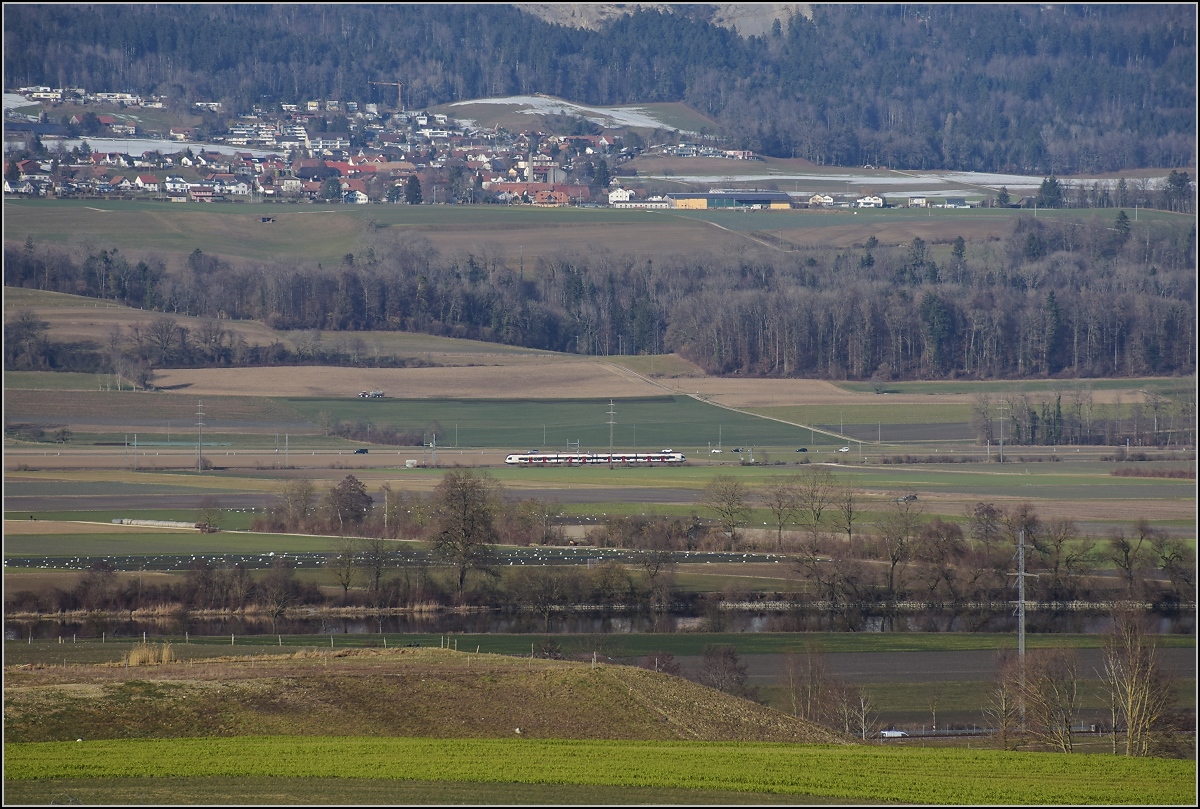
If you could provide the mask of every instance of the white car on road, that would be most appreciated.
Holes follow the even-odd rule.
[[[843,453],[851,451],[849,446],[844,446],[839,449],[838,452],[842,452]]]

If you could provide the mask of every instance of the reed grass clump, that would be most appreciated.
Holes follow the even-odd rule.
[[[144,642],[135,645],[124,657],[124,664],[129,667],[135,667],[168,664],[178,660],[173,651],[171,644],[166,642],[158,644]]]

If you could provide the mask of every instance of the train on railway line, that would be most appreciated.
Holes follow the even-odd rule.
[[[505,459],[506,464],[516,466],[578,466],[603,464],[638,465],[677,465],[686,462],[686,457],[683,453],[673,452],[637,453],[633,452],[591,453],[578,452],[574,453],[537,453],[510,454]]]

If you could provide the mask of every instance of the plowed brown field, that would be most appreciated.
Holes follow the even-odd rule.
[[[553,357],[521,357],[505,360],[505,364],[458,367],[375,369],[319,367],[285,367],[230,369],[164,369],[155,380],[158,387],[177,390],[192,398],[197,394],[218,395],[333,397],[356,396],[361,390],[382,390],[390,398],[468,398],[477,399],[532,398],[543,399],[662,396],[664,389],[613,364],[590,360],[564,360]]]
[[[223,369],[163,369],[156,378],[158,388],[188,395],[217,395],[335,397],[352,396],[363,390],[383,390],[389,398],[415,399],[430,398],[490,399],[534,398],[541,399],[615,398],[657,396],[665,393],[695,396],[721,406],[737,408],[772,407],[794,405],[908,404],[971,404],[973,394],[889,394],[885,397],[843,390],[828,381],[807,379],[746,379],[699,376],[646,377],[603,359],[516,354],[496,356],[476,355],[475,359],[490,364],[452,367],[381,369],[323,367],[282,367]],[[1124,393],[1123,402],[1135,401],[1129,391],[1094,391],[1093,403],[1109,403]],[[458,361],[447,355],[448,362]]]

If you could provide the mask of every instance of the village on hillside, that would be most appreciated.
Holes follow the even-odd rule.
[[[504,204],[630,208],[739,209],[761,210],[818,207],[886,207],[889,203],[877,195],[834,195],[801,191],[719,190],[651,195],[628,179],[637,172],[624,166],[638,156],[762,160],[751,151],[721,149],[711,144],[687,142],[675,131],[667,142],[649,143],[620,129],[590,134],[547,134],[532,130],[514,133],[500,127],[482,128],[440,113],[383,108],[381,104],[331,100],[254,107],[251,113],[224,117],[219,102],[197,102],[192,105],[207,125],[147,132],[127,110],[165,108],[166,99],[123,93],[89,93],[79,88],[22,87],[10,92],[34,105],[96,108],[63,116],[54,124],[52,113],[25,115],[6,109],[4,195],[64,199],[77,198],[150,199],[174,202],[281,202],[439,204]],[[171,142],[179,147],[105,152],[91,147],[87,137]],[[948,198],[935,200],[942,207],[967,207],[966,199]],[[906,205],[925,206],[924,197],[906,201]],[[18,140],[25,158],[13,157]]]

